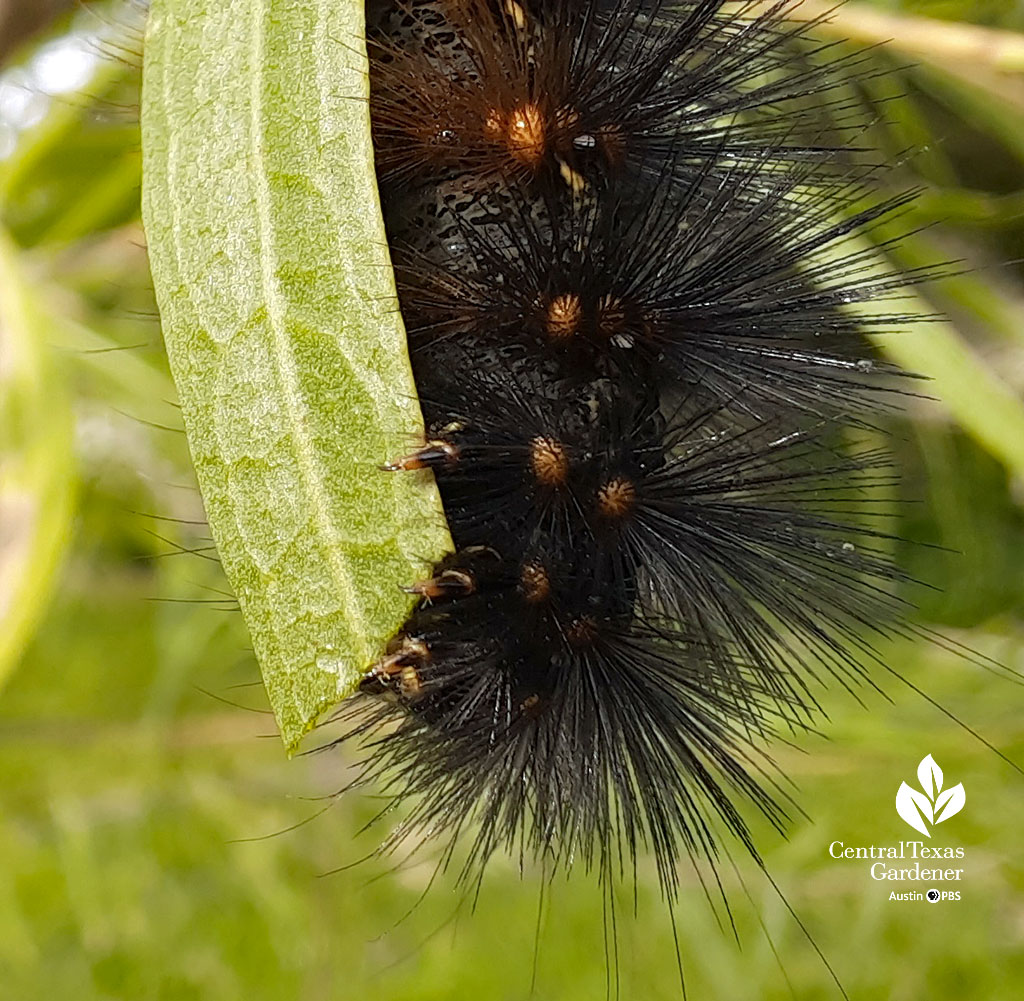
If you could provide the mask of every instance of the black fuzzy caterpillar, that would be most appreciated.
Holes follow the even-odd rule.
[[[678,892],[678,863],[688,856],[716,860],[722,824],[758,855],[737,800],[745,800],[779,826],[785,815],[765,787],[763,742],[779,729],[806,726],[815,714],[814,684],[830,677],[849,687],[864,680],[861,657],[903,612],[896,586],[904,579],[875,533],[858,524],[862,489],[887,475],[884,455],[845,449],[839,433],[889,397],[893,377],[860,336],[866,322],[887,330],[904,320],[897,307],[864,322],[848,306],[892,297],[907,277],[876,271],[870,254],[843,242],[899,208],[905,198],[867,205],[835,142],[803,141],[801,99],[828,89],[831,69],[792,61],[790,47],[804,32],[785,26],[786,2],[752,19],[716,0],[669,5],[653,0],[414,0],[370,6],[371,103],[382,201],[429,439],[387,466],[394,475],[429,467],[437,477],[456,550],[413,589],[423,600],[343,713],[372,749],[363,778],[381,781],[432,834],[471,837],[466,873],[477,874],[495,850],[593,868],[610,880],[642,851],[652,851],[666,897]]]

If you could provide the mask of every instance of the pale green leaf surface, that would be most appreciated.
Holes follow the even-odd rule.
[[[60,560],[69,537],[73,510],[73,468],[71,442],[71,408],[58,373],[54,370],[46,337],[50,326],[18,267],[17,252],[5,234],[0,233],[0,685],[17,663],[46,606]]]
[[[321,713],[348,693],[408,613],[411,599],[401,591],[450,545],[437,492],[430,477],[384,474],[377,466],[423,433],[374,182],[369,126],[362,0],[157,0],[152,7],[146,42],[143,90],[143,208],[157,297],[189,442],[215,543],[241,606],[285,742],[292,749]]]

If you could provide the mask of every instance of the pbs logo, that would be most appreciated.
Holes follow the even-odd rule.
[[[926,891],[926,899],[933,904],[941,901],[960,900],[960,891],[940,891],[933,888]]]

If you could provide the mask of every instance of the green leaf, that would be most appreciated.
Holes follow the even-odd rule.
[[[19,271],[15,249],[5,233],[0,233],[0,683],[6,680],[31,636],[46,606],[70,532],[73,504],[72,420],[70,406],[44,337],[51,325],[39,309],[32,289]]]
[[[212,533],[245,617],[284,741],[291,750],[322,712],[349,693],[409,612],[411,599],[401,591],[450,546],[436,487],[428,476],[385,474],[377,467],[423,433],[373,175],[362,0],[158,0],[151,6],[143,78],[143,208],[157,297],[189,442]]]

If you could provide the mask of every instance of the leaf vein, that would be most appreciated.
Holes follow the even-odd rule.
[[[365,623],[362,608],[357,600],[355,584],[341,557],[341,536],[330,513],[326,490],[318,465],[315,447],[305,426],[306,410],[298,382],[297,368],[287,333],[285,320],[286,306],[280,291],[276,274],[276,259],[271,242],[274,230],[270,191],[266,176],[266,160],[263,141],[264,107],[263,95],[264,77],[265,3],[261,0],[249,0],[254,19],[250,55],[250,153],[254,187],[261,279],[277,372],[288,419],[288,432],[293,441],[300,474],[307,497],[311,504],[314,524],[322,536],[324,549],[347,621],[351,624],[365,662],[371,655],[365,644]]]

